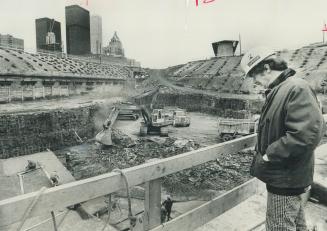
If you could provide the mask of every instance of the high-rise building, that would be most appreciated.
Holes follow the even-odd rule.
[[[79,55],[90,54],[90,20],[89,11],[77,5],[65,6],[66,26],[66,36],[67,52],[68,54]]]
[[[16,38],[11,35],[7,34],[8,35],[1,35],[0,33],[0,46],[12,48],[23,50],[24,50],[24,40],[22,39]]]
[[[44,17],[46,18],[40,18],[35,20],[36,30],[36,45],[37,51],[42,51],[44,50],[61,52],[63,50],[62,49],[61,27],[60,22],[56,21],[53,19],[48,18]]]
[[[124,57],[124,50],[122,46],[122,44],[116,32],[115,31],[114,35],[110,41],[108,46],[104,48],[104,53],[107,55],[117,57]]]
[[[90,32],[91,46],[91,53],[96,54],[101,54],[102,46],[102,19],[100,16],[96,15],[92,15],[90,19],[90,28],[91,34]]]

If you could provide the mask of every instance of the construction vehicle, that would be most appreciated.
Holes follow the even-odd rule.
[[[141,106],[141,113],[144,121],[141,122],[140,133],[141,136],[144,136],[148,134],[158,134],[161,136],[168,136],[168,132],[169,132],[168,126],[172,124],[172,122],[166,119],[163,112],[163,109],[154,109],[151,114],[147,108],[143,106],[142,108]]]
[[[136,112],[132,110],[124,109],[120,109],[119,111],[118,118],[116,119],[121,120],[137,120],[139,118],[139,114]]]
[[[121,120],[137,120],[139,117],[140,108],[139,107],[132,104],[133,103],[125,102],[121,102],[117,107],[118,111],[119,109],[118,118],[116,119]]]
[[[218,119],[218,132],[220,136],[220,137],[223,141],[227,141],[243,136],[255,133],[257,130],[258,123],[259,119],[256,115],[251,119],[242,119],[226,118],[222,118]]]
[[[190,117],[189,117],[184,109],[178,109],[173,112],[173,126],[175,127],[180,126],[185,127],[189,127],[190,125]]]

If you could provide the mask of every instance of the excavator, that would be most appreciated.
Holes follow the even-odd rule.
[[[145,136],[148,134],[158,134],[161,136],[168,136],[168,132],[169,132],[168,126],[172,124],[172,121],[171,121],[166,117],[164,112],[163,109],[153,109],[153,106],[156,100],[159,93],[159,88],[157,88],[154,93],[151,100],[150,107],[149,109],[144,105],[140,107],[142,116],[144,121],[141,122],[140,132],[140,136]]]
[[[165,117],[163,112],[162,109],[154,109],[151,114],[150,112],[145,106],[141,106],[141,113],[144,121],[141,122],[140,133],[141,136],[145,136],[148,134],[158,134],[161,136],[168,136],[168,132],[169,132],[168,126],[172,124],[170,120],[169,122]]]

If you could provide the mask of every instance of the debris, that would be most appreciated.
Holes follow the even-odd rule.
[[[186,147],[186,145],[189,141],[185,139],[179,139],[174,142],[174,146],[175,146],[179,148],[183,148],[185,145]]]
[[[80,143],[83,143],[83,141],[76,131],[74,129],[74,133]]]
[[[126,148],[132,147],[136,145],[136,142],[130,138],[130,137],[123,133],[119,130],[117,129],[113,129],[112,132],[112,140],[115,145],[123,147],[128,147]]]
[[[201,145],[193,140],[185,139],[177,139],[173,137],[162,138],[156,137],[149,137],[133,140],[118,129],[113,129],[113,141],[115,145],[107,149],[95,144],[89,144],[82,148],[73,148],[66,152],[66,156],[67,166],[77,180],[95,176],[104,173],[111,171],[116,168],[123,169],[139,165],[145,163],[148,159],[159,158],[166,158],[190,151],[198,149]],[[164,189],[175,197],[181,195],[191,198],[195,195],[199,195],[199,192],[205,192],[209,190],[219,191],[228,190],[250,179],[249,168],[253,154],[249,148],[248,150],[232,154],[228,153],[224,153],[217,158],[217,161],[213,161],[163,177],[162,181]],[[143,188],[136,188],[135,194],[133,187],[131,195],[137,197],[143,197]],[[203,198],[211,198],[212,193],[203,193]]]

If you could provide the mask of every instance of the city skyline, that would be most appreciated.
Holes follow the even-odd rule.
[[[193,0],[168,0],[163,2],[158,0],[151,1],[141,0],[131,2],[126,0],[91,0],[87,1],[69,0],[48,1],[42,0],[32,0],[23,2],[16,0],[3,0],[0,12],[5,21],[0,23],[0,34],[10,34],[25,40],[25,50],[35,52],[35,19],[45,17],[53,18],[65,25],[65,6],[74,4],[78,4],[90,11],[90,15],[101,15],[103,24],[103,39],[102,46],[106,46],[116,30],[124,46],[126,57],[133,58],[141,61],[143,67],[164,67],[181,64],[188,61],[209,58],[214,56],[211,43],[221,40],[237,40],[240,33],[242,40],[242,49],[245,50],[256,45],[266,45],[276,49],[293,49],[316,42],[321,42],[323,23],[327,15],[324,10],[327,6],[327,2],[322,0],[315,0],[310,2],[290,0],[286,1],[252,0],[245,1],[237,0],[217,0],[204,4],[200,0],[198,7]],[[65,27],[62,25],[62,37],[66,46]],[[18,4],[21,6],[19,10],[14,6]]]

